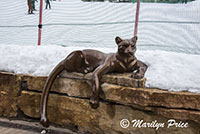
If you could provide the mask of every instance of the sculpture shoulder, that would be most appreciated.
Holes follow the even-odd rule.
[[[103,54],[101,55],[107,54],[98,50],[90,49],[85,49],[81,51],[85,54],[95,54],[93,55],[98,54]]]
[[[114,53],[109,53],[107,56],[106,61],[105,59],[105,64],[108,64],[113,65],[113,63],[117,62],[116,54]]]

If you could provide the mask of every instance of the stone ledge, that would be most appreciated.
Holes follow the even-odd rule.
[[[106,76],[102,78],[104,79],[101,86],[103,92],[101,92],[101,98],[105,100],[115,102],[126,105],[136,105],[141,106],[147,109],[148,105],[150,107],[157,107],[176,108],[191,109],[196,110],[200,110],[200,94],[198,94],[187,92],[171,92],[169,91],[152,88],[135,88],[124,86],[120,86],[120,84],[108,84],[111,83],[112,79],[116,79],[118,75],[114,74],[111,75],[106,75]],[[52,87],[51,91],[59,93],[66,94],[69,96],[83,97],[88,98],[90,97],[92,89],[91,90],[90,82],[88,79],[90,74],[86,76],[82,75],[81,77],[79,73],[70,73],[68,77],[69,78],[63,78],[64,76],[57,78]],[[27,82],[28,88],[28,89],[33,90],[42,91],[45,82],[47,77],[42,77],[25,75],[24,77],[23,75],[23,80]],[[131,74],[124,74],[126,75],[122,75],[117,79],[124,79],[125,82],[126,80],[127,79],[132,79],[129,77],[127,77]],[[142,83],[145,81],[139,81]],[[109,83],[106,82],[109,81]]]
[[[63,71],[54,83],[54,84],[51,91],[59,91],[63,92],[66,91],[61,88],[63,88],[63,84],[70,84],[72,87],[74,81],[76,84],[80,84],[82,86],[87,86],[84,88],[88,88],[89,85],[90,87],[90,82],[92,74],[93,73],[89,73],[85,75],[80,73],[70,72]],[[118,85],[129,87],[142,88],[146,87],[145,86],[146,78],[140,79],[134,79],[129,76],[132,74],[128,73],[124,73],[126,74],[108,74],[103,76],[101,80],[102,83],[106,83]],[[35,90],[42,91],[44,84],[47,78],[46,76],[37,76],[27,75],[23,75],[23,81],[26,81],[29,89],[33,89]]]
[[[57,78],[52,88],[48,106],[49,112],[49,118],[51,122],[65,126],[71,124],[78,125],[80,130],[87,131],[85,130],[90,130],[94,133],[102,133],[100,132],[117,134],[119,133],[130,134],[138,131],[142,134],[150,133],[155,134],[155,129],[129,129],[125,130],[119,127],[119,121],[124,118],[135,119],[135,118],[152,120],[159,119],[166,122],[167,119],[173,118],[179,120],[184,120],[186,121],[191,120],[191,128],[187,130],[174,129],[175,131],[182,132],[179,134],[184,134],[188,133],[195,134],[199,131],[200,123],[200,94],[196,94],[187,92],[171,92],[164,90],[145,88],[135,88],[126,86],[122,86],[118,83],[112,83],[112,78],[116,82],[116,79],[129,79],[128,74],[122,75],[118,78],[116,74],[109,75],[104,77],[101,86],[102,90],[101,97],[104,101],[100,101],[100,106],[97,110],[91,109],[88,103],[91,92],[91,89],[89,77],[84,76],[74,77],[78,74],[71,73],[69,78],[63,78],[63,75]],[[0,116],[11,117],[17,117],[17,110],[20,109],[24,114],[33,118],[39,118],[39,110],[40,94],[41,92],[47,77],[34,76],[28,75],[17,75],[12,73],[0,72]],[[166,129],[163,131],[172,133],[172,130]],[[21,88],[26,90],[28,91],[21,91]],[[147,113],[144,111],[152,111]],[[110,125],[109,122],[113,122]],[[157,131],[161,134],[159,131],[164,129]],[[11,104],[12,106],[10,111]],[[95,129],[91,128],[95,127]]]
[[[131,73],[112,73],[114,74],[109,74],[103,75],[101,81],[102,83],[106,83],[118,85],[129,87],[140,88],[144,88],[145,86],[146,78],[141,79],[137,79],[131,78]],[[60,75],[61,78],[77,79],[84,80],[91,80],[92,74],[92,73],[85,74],[85,75],[80,73],[70,72],[63,71]]]
[[[133,108],[128,106],[115,104],[104,102],[100,102],[100,107],[97,109],[92,109],[88,103],[89,99],[81,99],[54,94],[50,94],[49,98],[48,109],[48,117],[51,122],[64,126],[69,124],[71,125],[78,126],[78,130],[82,132],[90,132],[93,134],[137,134],[163,134],[167,133],[174,134],[196,134],[199,130],[199,126],[193,122],[187,121],[182,121],[190,123],[188,128],[177,128],[175,127],[167,128],[167,123],[168,119],[164,117],[154,114],[148,112],[144,112]],[[39,118],[39,107],[40,93],[33,92],[29,91],[23,91],[21,97],[20,95],[18,103],[20,109],[28,116],[35,118]],[[128,127],[127,129],[121,128],[119,124],[122,119],[129,119],[130,121],[134,119],[143,120],[146,122],[151,122],[156,120],[161,123],[165,123],[165,127],[158,129],[159,133],[157,132],[155,128],[150,128]],[[180,119],[175,121],[180,122]],[[159,109],[155,110],[159,112]],[[169,117],[173,118],[174,116]]]
[[[145,107],[160,107],[181,109],[187,109],[200,110],[200,94],[196,94],[188,92],[170,92],[165,90],[146,88],[135,88],[125,87],[107,84],[105,82],[102,86],[102,89],[104,93],[106,101],[107,100],[117,102],[121,104],[126,104],[130,105],[135,104]]]

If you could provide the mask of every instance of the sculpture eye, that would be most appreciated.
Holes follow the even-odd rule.
[[[127,46],[126,45],[122,45],[118,48],[123,49],[127,48]]]
[[[122,46],[124,47],[125,48],[126,48],[130,45],[126,44]]]
[[[123,49],[123,45],[121,45],[120,44],[119,49]]]

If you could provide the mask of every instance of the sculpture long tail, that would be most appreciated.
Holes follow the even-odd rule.
[[[49,92],[58,74],[62,72],[64,70],[63,61],[61,61],[53,70],[50,74],[46,81],[45,85],[42,92],[42,95],[40,103],[40,115],[41,117],[40,122],[43,126],[48,127],[49,125],[49,123],[47,117],[47,104],[48,100]]]

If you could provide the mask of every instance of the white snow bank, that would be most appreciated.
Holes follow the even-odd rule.
[[[173,91],[188,91],[198,93],[200,93],[200,59],[200,55],[197,55],[178,53],[162,51],[141,51],[137,50],[137,58],[143,61],[148,64],[149,68],[146,74],[147,81],[146,86],[151,87],[155,87],[163,89],[167,89]],[[71,51],[79,49],[80,50],[85,48],[53,46],[39,46],[41,47],[33,46],[24,46],[10,45],[8,46],[4,45],[0,45],[0,70],[11,71],[17,73],[29,74],[36,75],[48,75],[55,65],[69,54]],[[106,52],[116,52],[116,47],[115,49],[103,48],[93,48]]]

